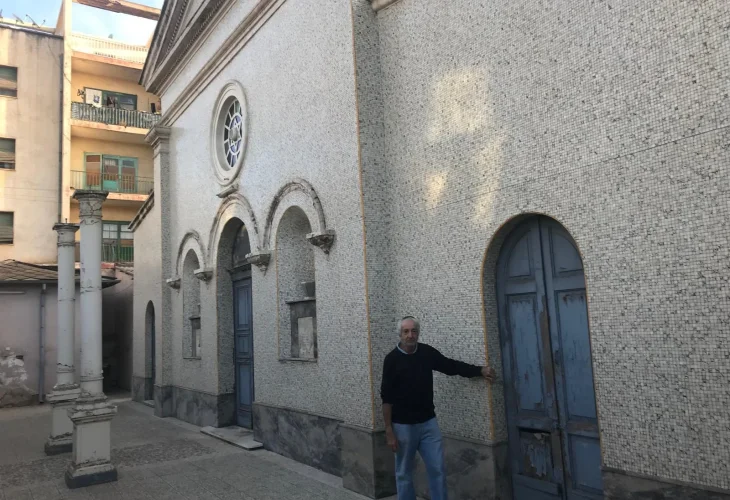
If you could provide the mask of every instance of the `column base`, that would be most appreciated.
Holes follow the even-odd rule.
[[[67,469],[65,475],[65,482],[68,488],[73,489],[94,485],[117,481],[118,476],[116,467],[110,463],[78,466],[72,462]]]
[[[102,394],[96,395],[83,394],[76,402],[75,406],[67,412],[74,426],[73,435],[73,458],[67,470],[65,478],[66,483],[69,488],[75,488],[109,482],[117,480],[117,470],[110,460],[111,448],[110,438],[111,420],[117,412],[117,408],[109,404],[106,397]]]
[[[58,385],[54,386],[53,391],[47,396],[47,400],[52,406],[51,419],[52,417],[51,433],[45,445],[45,451],[46,455],[53,455],[71,452],[73,448],[73,424],[68,415],[68,410],[72,408],[80,394],[80,390],[78,385],[72,384],[67,385]]]

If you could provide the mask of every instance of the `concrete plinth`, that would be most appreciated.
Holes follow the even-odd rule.
[[[69,410],[73,408],[77,399],[80,394],[80,390],[78,386],[74,384],[64,386],[55,386],[52,392],[47,396],[47,400],[52,406],[52,428],[51,433],[45,445],[45,454],[52,455],[71,452],[73,439],[73,423],[69,417]]]
[[[111,420],[117,412],[117,408],[109,404],[104,395],[87,397],[83,396],[77,400],[73,408],[68,411],[68,415],[74,426],[73,437],[73,459],[66,470],[65,481],[67,486],[72,489],[117,480],[117,470],[110,460],[111,448],[110,440],[111,426]]]

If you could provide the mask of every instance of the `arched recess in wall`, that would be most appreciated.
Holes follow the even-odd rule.
[[[201,319],[200,314],[201,304],[200,299],[202,282],[195,276],[195,271],[200,269],[200,262],[196,253],[192,248],[186,254],[183,263],[181,276],[183,312],[182,322],[183,340],[183,357],[189,359],[201,358]]]
[[[234,342],[234,324],[233,275],[238,270],[250,273],[250,265],[246,264],[241,254],[250,249],[249,233],[243,221],[237,218],[230,218],[222,228],[220,238],[217,243],[216,260],[216,286],[218,333],[218,360],[232,359],[235,347]],[[232,364],[219,362],[218,384],[220,394],[232,393],[235,385],[234,368]]]
[[[149,301],[146,307],[145,318],[145,377],[144,400],[152,400],[154,397],[154,385],[156,377],[156,357],[155,353],[156,345],[155,316],[155,310],[153,302]]]
[[[266,218],[263,242],[267,249],[272,248],[272,235],[277,234],[277,223],[282,220],[283,213],[291,206],[296,206],[305,213],[310,223],[310,233],[325,235],[332,232],[327,228],[323,206],[313,186],[307,181],[303,179],[295,179],[282,187],[277,193],[272,201]]]
[[[200,267],[195,269],[205,270],[207,266],[205,247],[201,238],[197,231],[191,230],[184,235],[178,247],[175,266],[175,273],[181,277],[183,273],[183,260],[188,254],[192,250],[195,254]]]
[[[294,359],[315,360],[317,356],[316,288],[314,248],[307,240],[307,234],[312,233],[312,226],[306,212],[300,206],[289,206],[276,225],[275,252],[277,279],[279,317],[278,340],[279,355],[281,359]]]
[[[482,272],[486,338],[491,364],[504,375],[503,389],[492,388],[491,440],[508,440],[514,499],[528,500],[545,491],[560,491],[574,486],[563,483],[563,470],[570,471],[581,492],[590,496],[602,496],[601,469],[601,454],[594,384],[584,267],[578,247],[567,229],[554,219],[541,215],[522,215],[509,221],[496,234],[487,251]],[[558,458],[537,473],[530,463],[524,461],[524,450],[529,448]],[[494,408],[505,408],[505,415],[494,415]]]

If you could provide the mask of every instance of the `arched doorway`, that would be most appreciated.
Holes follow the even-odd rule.
[[[217,272],[216,284],[218,317],[218,364],[219,390],[221,394],[230,394],[233,412],[220,416],[219,426],[236,425],[251,429],[253,422],[254,381],[252,299],[251,265],[246,261],[246,257],[251,251],[247,228],[240,219],[233,217],[224,224],[218,244],[216,260]]]
[[[235,389],[236,399],[236,425],[251,429],[253,428],[253,412],[254,390],[253,343],[252,298],[251,265],[246,262],[246,255],[251,252],[248,234],[245,226],[241,225],[236,234],[232,250],[231,277],[233,288],[233,294],[234,362]]]
[[[149,301],[146,308],[145,319],[146,367],[147,377],[148,381],[145,385],[145,390],[144,399],[149,401],[154,399],[154,385],[156,377],[156,372],[155,349],[156,344],[155,333],[155,314],[153,302]]]
[[[594,388],[585,281],[582,260],[573,239],[559,223],[547,217],[535,216],[523,221],[512,230],[501,248],[497,264],[497,298],[505,387],[505,400],[514,500],[602,499],[601,456]]]

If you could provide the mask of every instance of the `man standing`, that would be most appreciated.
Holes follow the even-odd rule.
[[[441,433],[436,419],[433,398],[433,370],[449,375],[458,375],[469,378],[482,377],[493,383],[495,376],[493,368],[476,366],[447,358],[436,349],[426,344],[418,344],[420,328],[418,320],[412,316],[405,316],[398,324],[400,343],[385,357],[381,389],[387,443],[396,454],[396,477],[398,500],[417,500],[412,477],[415,455],[419,452],[425,464],[429,482],[429,489],[432,500],[447,500],[446,475]]]

